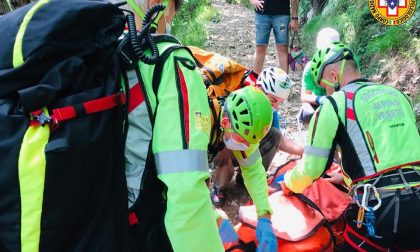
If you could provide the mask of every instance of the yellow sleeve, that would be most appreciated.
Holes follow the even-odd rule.
[[[308,131],[307,140],[302,161],[292,170],[285,174],[285,185],[291,190],[296,193],[300,193],[313,183],[313,181],[321,176],[325,170],[328,160],[334,153],[335,148],[334,141],[339,124],[338,117],[330,101],[327,98],[324,103],[320,106],[311,119]]]
[[[234,154],[240,166],[244,180],[245,185],[256,207],[258,216],[268,213],[272,214],[272,211],[268,201],[268,187],[265,169],[262,164],[262,159],[258,147],[258,143],[249,147],[245,152],[241,151],[233,151]]]

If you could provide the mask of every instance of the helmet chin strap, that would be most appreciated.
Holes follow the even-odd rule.
[[[340,89],[340,84],[342,79],[343,71],[344,73],[344,68],[346,63],[346,59],[343,59],[341,64],[340,69],[338,76],[338,83],[333,83],[325,79],[321,79],[321,81],[325,83],[329,86],[333,88],[334,88],[335,91],[339,91]]]

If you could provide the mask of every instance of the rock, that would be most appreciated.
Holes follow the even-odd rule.
[[[234,200],[232,202],[231,200],[231,205],[235,207],[239,207],[240,206],[239,203]]]
[[[420,103],[417,103],[414,107],[414,111],[417,116],[420,116]]]

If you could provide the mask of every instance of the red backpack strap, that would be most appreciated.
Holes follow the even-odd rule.
[[[53,109],[51,115],[49,116],[44,113],[40,110],[35,111],[30,113],[35,120],[31,120],[30,125],[40,125],[44,126],[48,123],[53,130],[57,128],[59,124],[65,121],[73,119],[78,117],[95,113],[111,109],[126,104],[126,97],[124,93],[120,92],[119,93],[108,96],[101,98],[70,106]]]

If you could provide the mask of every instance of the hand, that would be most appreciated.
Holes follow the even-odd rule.
[[[259,243],[257,250],[257,252],[276,252],[277,250],[277,239],[273,231],[270,219],[266,217],[262,217],[258,219],[258,222],[256,232],[257,239]]]
[[[250,3],[254,6],[257,11],[261,11],[264,7],[264,0],[250,0]]]
[[[286,174],[281,174],[276,178],[274,179],[273,183],[279,183],[283,181],[284,181],[284,175]]]
[[[296,19],[291,19],[290,23],[289,24],[289,29],[293,30],[294,31],[298,31],[299,27],[298,20]]]
[[[321,105],[324,101],[326,98],[326,96],[316,96],[316,97],[315,101],[317,105]]]
[[[238,236],[235,230],[231,224],[227,219],[223,219],[222,223],[219,228],[219,234],[223,243],[229,243],[238,242]]]
[[[341,173],[339,172],[331,172],[333,173],[328,173],[329,178],[323,178],[327,181],[334,184],[342,184],[344,181],[344,179]]]

